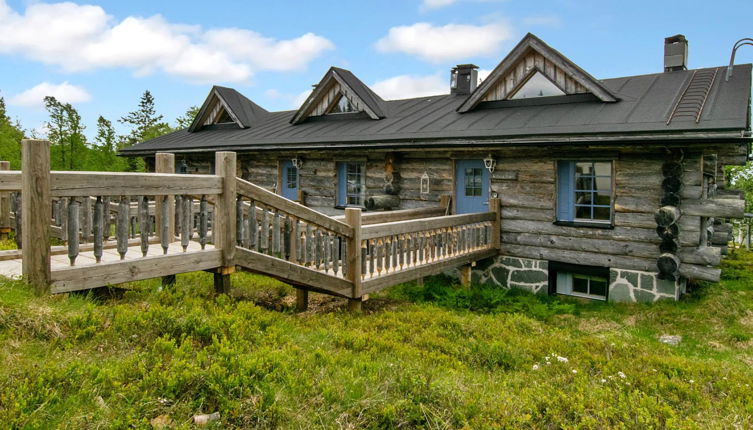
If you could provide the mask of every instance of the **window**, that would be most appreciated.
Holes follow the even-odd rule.
[[[607,278],[603,276],[565,272],[557,272],[556,279],[556,293],[561,294],[570,295],[602,300],[606,300],[608,282]]]
[[[329,113],[345,113],[356,112],[356,110],[346,96],[340,95],[338,100],[332,107]]]
[[[338,196],[337,200],[338,206],[364,206],[365,179],[365,167],[364,163],[354,162],[340,162],[338,165]]]
[[[562,221],[610,223],[612,218],[612,163],[608,161],[589,161],[585,162],[567,161],[558,161],[557,220]]]
[[[537,70],[518,90],[509,97],[509,99],[519,99],[541,97],[566,95],[557,85],[539,72]]]
[[[465,168],[464,180],[465,196],[482,196],[482,168]]]

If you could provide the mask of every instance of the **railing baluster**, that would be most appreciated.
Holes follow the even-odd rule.
[[[373,278],[375,270],[376,250],[376,240],[370,240],[368,241],[370,261],[369,262],[369,271],[370,277],[372,277]]]
[[[149,234],[150,230],[149,223],[149,200],[147,196],[139,196],[138,199],[139,231],[140,235],[142,256],[146,256],[148,252],[149,242]]]
[[[81,237],[84,243],[91,242],[92,228],[93,219],[91,207],[91,202],[89,197],[83,197],[81,201],[82,208],[80,210],[82,218],[81,229],[82,233]]]
[[[339,260],[340,262],[339,248],[340,238],[336,235],[333,234],[332,239],[331,247],[332,263],[333,274],[337,275],[339,271]]]
[[[130,200],[125,196],[121,196],[119,203],[116,231],[117,248],[122,261],[124,259],[128,249],[128,240],[130,216]],[[69,216],[69,222],[73,221]]]
[[[272,222],[272,252],[274,256],[279,256],[280,252],[280,218],[279,213],[276,209],[272,214],[273,217]]]
[[[79,224],[80,220],[79,211],[79,203],[75,198],[71,198],[68,207],[68,216],[69,220],[68,227],[68,256],[70,261],[70,265],[73,266],[79,253]]]
[[[405,235],[401,234],[402,235],[399,235],[397,240],[398,250],[398,262],[400,270],[404,270],[405,256]]]
[[[199,240],[202,250],[204,250],[208,239],[208,223],[209,219],[208,208],[208,203],[206,195],[202,195],[200,200],[199,209]]]
[[[181,245],[184,253],[186,252],[193,232],[192,205],[192,198],[187,195],[182,197],[181,236]]]
[[[399,240],[399,236],[392,236],[391,241],[391,267],[393,271],[397,271],[398,267]]]
[[[330,269],[331,249],[330,236],[328,232],[324,232],[322,239],[323,253],[322,251],[323,259],[323,266],[325,273],[328,273],[329,267]]]
[[[103,204],[103,237],[104,241],[109,241],[111,234],[111,220],[110,216],[111,212],[110,204],[111,200],[110,196],[104,196],[102,200]]]
[[[66,241],[68,240],[68,232],[67,228],[68,224],[68,199],[63,197],[59,200],[60,206],[61,224],[60,222],[61,234],[61,240]]]
[[[368,251],[367,253],[368,245],[369,240],[362,240],[361,243],[361,275],[362,279],[365,279],[367,272],[367,263]]]
[[[258,252],[258,233],[257,218],[255,201],[251,200],[249,208],[248,224],[249,236],[248,234],[249,240],[248,249],[257,250]]]
[[[314,260],[314,244],[312,228],[311,224],[307,223],[306,225],[305,242],[306,256],[304,264],[308,266],[312,265]]]
[[[318,271],[321,267],[322,253],[322,238],[320,229],[316,229],[314,239],[314,266]]]
[[[94,209],[93,227],[94,241],[94,255],[97,263],[101,262],[101,258],[103,254],[104,228],[104,204],[101,196],[97,196]]]
[[[377,267],[376,271],[378,276],[382,273],[384,265],[385,255],[385,246],[384,239],[381,238],[376,241]]]
[[[269,245],[269,228],[268,211],[266,207],[262,207],[261,225],[260,240],[260,244],[261,252],[268,255]]]
[[[299,220],[296,219],[295,224],[295,230],[296,232],[295,237],[296,241],[295,245],[296,247],[296,251],[297,263],[302,265],[305,261],[305,241],[304,232],[301,228],[301,224]]]
[[[174,199],[175,201],[175,215],[176,235],[180,235],[182,231],[183,219],[183,205],[182,201],[183,197],[180,195],[176,195]]]
[[[238,195],[236,201],[236,242],[237,246],[244,246],[244,218],[243,197],[240,195]]]
[[[169,245],[171,241],[169,227],[170,229],[170,223],[169,214],[170,216],[169,197],[167,196],[157,196],[156,198],[162,198],[162,203],[160,206],[161,211],[160,216],[160,243],[163,250],[163,254],[166,255],[168,252]]]

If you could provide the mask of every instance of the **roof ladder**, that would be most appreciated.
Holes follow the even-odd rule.
[[[704,106],[716,77],[718,70],[717,68],[709,69],[695,70],[685,89],[675,105],[666,123],[668,126],[674,118],[691,117],[698,123],[702,114]]]

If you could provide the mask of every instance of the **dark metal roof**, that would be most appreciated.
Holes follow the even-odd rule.
[[[441,145],[444,141],[461,145],[469,140],[479,143],[484,140],[537,142],[557,139],[563,142],[597,140],[599,136],[662,135],[707,137],[711,132],[733,132],[742,138],[742,132],[750,129],[749,112],[751,92],[751,64],[736,65],[731,80],[716,79],[710,88],[699,120],[682,117],[667,121],[693,75],[693,71],[679,71],[601,80],[601,84],[621,101],[606,103],[593,99],[585,100],[576,96],[561,96],[555,100],[534,99],[504,102],[495,107],[482,105],[466,113],[455,112],[468,96],[444,95],[381,102],[385,117],[379,120],[361,117],[343,118],[328,117],[312,118],[298,125],[289,122],[295,111],[270,112],[261,117],[249,128],[207,127],[197,132],[177,131],[122,150],[123,155],[144,155],[159,151],[182,152],[208,151],[231,149],[238,151],[375,147],[415,147]],[[558,100],[579,102],[558,104]]]
[[[194,120],[188,129],[191,132],[201,129],[203,123],[207,116],[215,98],[219,98],[227,107],[231,114],[237,119],[241,128],[248,128],[259,123],[262,117],[270,113],[234,89],[220,86],[213,86],[210,92]]]

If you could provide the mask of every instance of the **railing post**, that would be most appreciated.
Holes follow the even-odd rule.
[[[155,197],[155,209],[156,231],[157,237],[162,238],[163,223],[162,220],[163,205],[167,206],[168,219],[167,220],[167,235],[169,243],[173,242],[175,238],[175,197],[170,195],[163,199],[160,195]],[[155,173],[175,173],[175,156],[171,153],[156,153],[155,158]],[[176,280],[176,275],[162,276],[162,287],[168,287],[175,284]]]
[[[7,240],[11,229],[10,222],[10,192],[0,192],[0,240]],[[6,171],[10,170],[10,161],[0,161],[0,171]]]
[[[360,311],[362,302],[361,279],[361,209],[355,208],[345,208],[345,223],[352,227],[353,231],[352,236],[347,239],[346,254],[348,267],[347,278],[352,284],[352,293],[348,303],[348,309],[351,311]]]
[[[489,210],[496,213],[495,219],[492,222],[492,229],[491,248],[499,250],[501,245],[501,206],[499,198],[490,198],[489,201]]]
[[[39,294],[49,292],[50,276],[50,230],[51,214],[50,179],[50,142],[45,140],[35,140],[23,139],[22,144],[22,218],[22,274]]]
[[[218,195],[215,202],[214,233],[214,246],[222,250],[223,258],[223,264],[214,275],[215,290],[219,293],[228,293],[230,288],[230,280],[229,275],[235,271],[234,261],[236,241],[236,152],[222,152],[215,153],[215,174],[223,177],[223,183],[222,194]]]

